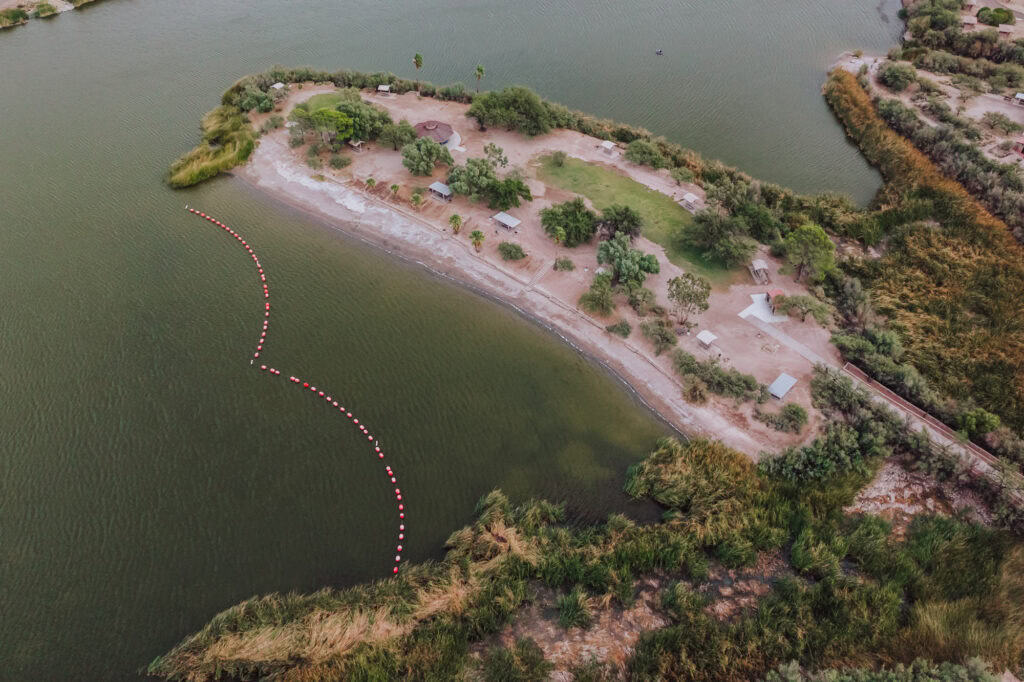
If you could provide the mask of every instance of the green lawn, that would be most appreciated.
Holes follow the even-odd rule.
[[[727,285],[737,278],[737,273],[703,258],[695,250],[678,246],[671,237],[674,233],[693,222],[693,216],[668,196],[608,169],[573,158],[567,158],[561,168],[552,164],[550,155],[541,158],[541,166],[537,177],[546,184],[585,196],[599,210],[613,204],[626,204],[641,214],[645,223],[644,236],[664,247],[671,262],[688,271],[706,278],[716,285]]]
[[[342,100],[342,96],[338,93],[335,92],[331,93],[323,93],[314,95],[307,100],[310,112],[316,111],[320,109],[327,108],[334,109]]]

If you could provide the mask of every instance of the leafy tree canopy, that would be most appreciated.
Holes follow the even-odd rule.
[[[599,263],[611,265],[614,271],[616,280],[628,286],[641,286],[648,273],[658,273],[660,269],[657,259],[653,254],[644,254],[640,250],[633,248],[627,235],[620,233],[611,239],[601,243],[598,248],[597,259]]]
[[[783,241],[787,259],[797,269],[796,278],[798,282],[807,271],[818,277],[834,267],[834,258],[835,246],[821,227],[813,223],[805,223],[791,232]]]
[[[383,144],[391,145],[395,151],[413,142],[418,138],[415,129],[407,120],[403,119],[397,124],[391,123],[383,126],[379,134],[378,140]]]
[[[449,150],[429,137],[424,137],[402,147],[403,164],[413,175],[428,176],[432,173],[435,166],[445,164],[450,165],[454,163]]]
[[[547,233],[554,238],[559,230],[563,231],[562,243],[568,247],[573,247],[590,240],[596,230],[597,216],[587,208],[581,197],[576,199],[551,206],[540,211],[541,223]]]
[[[499,91],[486,92],[475,97],[466,115],[475,118],[481,126],[500,126],[532,136],[549,132],[552,127],[552,119],[550,113],[538,95],[527,88],[520,86],[512,86]]]

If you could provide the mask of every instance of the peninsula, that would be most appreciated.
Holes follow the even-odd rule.
[[[563,507],[540,500],[516,505],[496,490],[479,501],[477,521],[450,536],[443,561],[403,566],[392,578],[343,590],[255,597],[227,610],[149,667],[165,678],[394,679],[622,679],[995,679],[990,670],[1024,669],[1022,464],[1024,460],[1021,366],[1014,364],[1024,311],[1006,300],[1023,274],[1024,253],[1007,226],[884,123],[856,76],[840,69],[830,74],[824,95],[848,133],[887,180],[868,210],[836,195],[803,196],[714,162],[640,129],[570,111],[518,86],[482,94],[379,74],[276,69],[238,81],[203,121],[204,141],[171,166],[170,184],[184,187],[226,171],[337,228],[513,306],[612,370],[691,441],[663,440],[627,473],[625,493],[663,507],[663,522],[643,526],[617,514],[596,527],[566,527]],[[869,670],[830,671],[853,663]]]

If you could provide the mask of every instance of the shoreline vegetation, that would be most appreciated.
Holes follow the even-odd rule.
[[[66,11],[74,10],[99,0],[56,0],[52,2],[41,1],[37,2],[32,1],[0,4],[0,29],[12,28],[26,24],[30,18],[50,18]]]
[[[338,188],[328,203],[356,200],[343,183],[316,172],[329,153],[335,170],[366,163],[339,156],[340,141],[358,125],[382,125],[359,140],[386,139],[407,170],[428,180],[443,167],[452,190],[493,208],[536,200],[558,257],[552,270],[578,274],[580,248],[596,236],[598,270],[578,303],[586,309],[620,311],[625,298],[642,335],[682,381],[685,399],[695,411],[710,397],[729,399],[781,431],[809,431],[754,463],[747,454],[710,439],[665,440],[626,473],[625,494],[659,503],[663,521],[642,526],[618,514],[593,527],[567,526],[563,508],[540,500],[514,505],[498,490],[480,500],[475,523],[452,534],[442,561],[404,565],[396,577],[341,590],[255,597],[225,611],[149,666],[147,673],[170,680],[257,679],[436,679],[541,680],[557,670],[565,679],[852,680],[956,679],[994,681],[1003,670],[1024,674],[1024,524],[1017,473],[1024,464],[1024,393],[1018,361],[1021,307],[1012,301],[1024,259],[1007,226],[886,124],[853,74],[833,70],[824,87],[825,98],[854,142],[887,181],[867,210],[835,195],[803,196],[761,181],[634,128],[588,117],[540,99],[524,88],[478,93],[379,74],[276,69],[238,81],[204,120],[204,142],[172,166],[171,184],[186,187],[253,158],[239,174],[256,184],[271,165],[313,188]],[[511,168],[498,145],[462,165],[379,116],[354,88],[375,91],[378,85],[464,106],[482,128],[538,140],[560,128],[626,145],[628,161],[666,172],[702,190],[708,207],[669,231],[679,259],[699,257],[724,269],[745,265],[756,252],[780,257],[805,285],[785,295],[786,308],[824,322],[843,357],[1001,458],[1000,470],[981,476],[952,448],[936,441],[847,375],[818,364],[809,383],[810,426],[793,402],[779,410],[759,410],[767,388],[753,377],[682,349],[654,293],[675,261],[644,238],[643,219],[628,207],[589,205],[573,172],[592,181],[601,174],[568,159],[562,151],[525,158],[572,190],[562,195]],[[435,261],[484,273],[481,246],[509,256],[507,268],[528,267],[535,250],[494,238],[461,217],[447,221],[460,243],[417,216],[424,199],[377,172],[372,175],[349,180],[394,215],[421,223],[416,239],[440,250]],[[310,148],[306,170],[290,157],[272,113],[287,93],[274,94],[273,83],[329,83],[330,108],[299,110],[288,138]],[[902,512],[901,489],[877,515],[859,497],[888,465],[921,475],[944,501]],[[678,319],[707,314],[706,282],[696,276],[669,285]],[[633,324],[609,317],[605,339],[631,336]],[[261,141],[248,120],[253,110],[264,121]],[[647,623],[620,632],[609,622]],[[401,237],[378,225],[381,240]],[[964,494],[979,504],[952,502]]]

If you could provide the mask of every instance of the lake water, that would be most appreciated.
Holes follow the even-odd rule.
[[[186,202],[206,208],[243,232],[259,251],[274,289],[275,313],[267,361],[316,379],[347,400],[385,441],[410,506],[407,560],[436,557],[449,532],[471,519],[477,497],[496,486],[518,499],[536,495],[566,501],[574,519],[593,521],[615,508],[649,519],[657,510],[628,502],[620,492],[624,471],[668,431],[608,374],[514,312],[363,246],[227,178],[181,193],[161,184],[167,163],[196,142],[198,120],[235,78],[276,64],[412,72],[412,52],[424,53],[422,77],[438,83],[471,78],[476,63],[486,66],[485,88],[520,82],[572,107],[634,123],[764,178],[805,190],[837,189],[866,202],[880,179],[847,143],[818,94],[828,63],[846,48],[884,51],[896,40],[896,1],[860,4],[837,0],[587,2],[426,0],[416,3],[238,0],[109,0],[86,9],[0,34],[0,614],[0,678],[13,680],[126,679],[221,609],[258,592],[350,584],[389,572],[396,520],[379,467],[350,429],[283,382],[271,382],[247,366],[259,305],[250,265],[234,245],[180,208]]]

